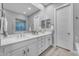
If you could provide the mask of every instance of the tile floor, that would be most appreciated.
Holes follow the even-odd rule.
[[[75,56],[77,55],[73,53],[68,50],[58,47],[56,48],[51,47],[49,48],[40,55],[41,56]]]

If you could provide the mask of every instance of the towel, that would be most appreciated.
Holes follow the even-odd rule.
[[[7,27],[8,23],[6,17],[2,17],[2,19],[3,25],[2,23],[3,27],[2,25],[3,32],[2,30],[4,36],[5,36],[9,35],[7,33]]]
[[[4,25],[3,28],[4,26],[4,31],[7,32],[7,26],[8,24],[6,16],[3,20],[4,20]]]

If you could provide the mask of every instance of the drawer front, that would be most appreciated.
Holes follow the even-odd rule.
[[[37,56],[38,54],[37,43],[37,42],[30,44],[27,48],[27,55],[30,56]]]
[[[17,49],[13,51],[11,51],[6,55],[15,56],[25,56],[26,55],[25,52],[25,47],[24,47]]]
[[[4,54],[4,48],[2,47],[0,47],[0,56],[3,56]]]
[[[9,45],[5,47],[5,50],[6,56],[8,52],[13,51],[20,48],[28,45],[35,42],[37,40],[35,39],[31,39],[33,40],[25,41],[21,42],[10,45]]]

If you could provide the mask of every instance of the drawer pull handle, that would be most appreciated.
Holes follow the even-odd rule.
[[[49,38],[48,40],[50,40]]]
[[[29,49],[27,49],[27,52],[29,52]]]
[[[69,35],[70,35],[70,33],[66,33]]]
[[[24,56],[26,53],[26,51],[24,49],[23,52]]]

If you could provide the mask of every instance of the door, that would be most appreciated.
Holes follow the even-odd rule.
[[[27,51],[27,55],[30,56],[37,56],[38,54],[37,43],[37,41],[33,43],[32,42],[29,46],[28,44]]]
[[[52,45],[52,39],[51,35],[47,35],[45,39],[46,41],[46,48],[47,48]]]
[[[7,55],[16,56],[25,56],[26,54],[26,52],[25,47],[21,47],[21,48],[15,50],[8,53]]]
[[[55,12],[57,13],[55,13],[56,19],[55,17],[56,21],[55,23],[57,24],[55,24],[56,26],[56,45],[63,48],[70,50],[73,50],[73,16],[72,11],[73,13],[72,9],[73,11],[72,4],[65,4],[61,6],[57,8],[56,8]]]
[[[46,41],[45,36],[41,36],[43,37],[38,38],[38,54],[41,54],[44,50],[45,52],[46,46],[45,45]]]

